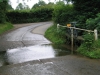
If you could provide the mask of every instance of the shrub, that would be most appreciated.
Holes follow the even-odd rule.
[[[60,23],[58,24],[64,25],[68,23],[73,21],[75,16],[74,14],[74,10],[73,5],[63,5],[65,4],[61,5],[57,4],[59,5],[57,5],[54,7],[53,16],[53,21],[56,23]]]
[[[92,18],[87,19],[86,23],[87,27],[86,25],[87,29],[91,29],[92,30],[97,29],[100,34],[100,13],[98,13],[96,18],[92,19]]]
[[[0,1],[0,23],[5,23],[6,21],[6,10],[7,4],[8,4],[6,0],[2,1],[4,0]]]
[[[92,34],[88,33],[89,34],[85,34],[84,37],[84,43],[83,43],[85,47],[86,45],[87,50],[89,50],[90,51],[92,47],[92,45],[94,42],[94,38]]]
[[[91,34],[86,35],[88,34],[86,34],[84,39],[85,39],[83,44],[81,44],[81,45],[77,50],[77,52],[85,56],[92,58],[100,58],[100,39],[96,41],[95,42]]]
[[[43,7],[39,8],[30,10],[25,11],[27,10],[21,10],[23,11],[20,10],[8,11],[6,14],[8,18],[8,22],[9,21],[12,23],[25,23],[38,22],[43,21],[41,22],[46,21],[48,21],[52,19],[52,15],[53,9],[54,8]]]

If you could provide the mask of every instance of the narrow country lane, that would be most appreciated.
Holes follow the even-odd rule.
[[[58,56],[63,54],[60,53],[64,53],[64,54],[69,52],[70,51],[66,49],[64,50],[60,49],[60,45],[57,46],[59,46],[57,50],[57,48],[53,49],[53,46],[50,44],[51,42],[47,40],[44,36],[44,33],[48,27],[52,25],[52,22],[41,22],[39,23],[32,23],[28,25],[24,26],[26,27],[21,26],[21,27],[2,36],[0,36],[0,75],[100,75],[100,59],[92,59],[82,56],[78,55],[74,55],[70,54],[65,56],[57,57],[56,56],[58,53]],[[20,27],[20,25],[18,26]],[[46,45],[47,44],[49,45]]]
[[[5,50],[13,48],[26,46],[40,44],[47,44],[52,43],[46,39],[43,35],[34,33],[35,32],[32,32],[35,28],[40,26],[43,27],[44,26],[45,29],[45,26],[44,25],[48,26],[52,25],[54,23],[50,22],[41,22],[39,23],[32,23],[31,25],[20,28],[17,29],[7,34],[0,37],[0,51],[5,51]],[[36,31],[39,32],[39,30]]]

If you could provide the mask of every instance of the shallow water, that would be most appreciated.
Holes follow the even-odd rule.
[[[23,47],[11,49],[9,49],[5,52],[1,52],[0,55],[0,66],[8,64],[10,65],[11,64],[15,64],[24,62],[29,61],[43,59],[49,58],[53,58],[59,56],[63,56],[71,54],[71,51],[68,49],[60,45],[35,45],[33,46]]]

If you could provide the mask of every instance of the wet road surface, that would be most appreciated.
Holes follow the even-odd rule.
[[[44,59],[36,60],[23,63],[11,65],[5,66],[0,67],[0,75],[100,75],[100,60],[91,59],[83,57],[72,55],[68,55],[66,56],[58,57],[54,58]]]
[[[52,51],[52,49],[51,50],[48,50],[50,54],[50,55],[48,59],[38,59],[36,58],[36,60],[31,59],[32,55],[34,58],[35,59],[35,56],[37,56],[35,55],[37,51],[32,54],[31,52],[35,50],[35,48],[38,50],[38,49],[40,50],[39,47],[40,46],[44,44],[45,45],[45,44],[51,44],[51,42],[47,40],[43,35],[39,35],[44,33],[40,33],[40,32],[38,32],[38,35],[36,31],[38,31],[38,29],[41,29],[41,28],[39,28],[37,29],[36,27],[41,26],[41,25],[49,25],[49,24],[53,24],[51,22],[33,23],[32,25],[26,27],[22,27],[22,28],[17,29],[7,34],[0,37],[0,51],[6,51],[6,56],[8,56],[9,57],[9,60],[8,61],[10,65],[2,66],[0,67],[0,75],[100,75],[100,59],[90,59],[85,57],[79,56],[78,55],[67,55],[67,56],[55,57],[55,54],[54,51]],[[41,50],[42,50],[41,53],[39,54],[40,51],[38,52],[39,55],[40,55],[40,57],[43,57],[44,58],[43,56],[47,55],[48,56],[48,54],[46,52],[45,55],[43,55],[41,56],[40,54],[44,52],[42,48],[43,48],[43,46],[41,47]],[[23,52],[25,54],[28,55],[29,59],[27,59],[27,57],[23,56],[22,57],[18,57],[19,56],[19,52],[21,55],[23,55]],[[23,58],[24,60],[28,60],[27,62],[24,62],[22,64]],[[19,59],[22,59],[20,62],[15,59],[18,59],[19,60]],[[2,55],[0,56],[1,60],[3,60],[3,58],[1,58],[1,56],[4,56]],[[34,49],[34,50],[27,50],[31,48],[31,49]],[[1,63],[3,63],[3,61],[0,61]],[[48,46],[44,48],[47,48],[48,49]],[[49,46],[50,48],[52,48],[51,46]],[[1,53],[4,54],[4,52]],[[16,56],[16,58],[13,57]],[[36,29],[34,30],[35,27]],[[34,32],[33,34],[32,32]],[[53,57],[55,57],[54,59]],[[1,66],[2,64],[0,64]]]
[[[56,44],[56,46],[49,44],[51,45],[47,44],[49,45],[37,45],[25,47],[18,48],[12,49],[10,49],[5,52],[5,57],[4,55],[5,61],[5,62],[9,64],[10,65],[11,64],[15,64],[29,61],[36,60],[44,59],[57,57],[58,56],[62,56],[67,55],[71,53],[70,50],[65,50],[67,49],[62,47],[61,49],[61,45],[59,49]]]
[[[1,36],[0,37],[0,51],[4,51],[8,49],[11,49],[19,47],[29,46],[39,44],[48,44],[52,43],[43,36],[44,35],[36,34],[32,32],[36,27],[45,25],[49,26],[52,25],[52,22],[41,22],[39,23],[34,23],[28,26],[17,29],[5,35]],[[38,29],[37,33],[39,31]],[[35,31],[36,33],[36,30]]]

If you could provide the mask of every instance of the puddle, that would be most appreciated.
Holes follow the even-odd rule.
[[[69,49],[68,49],[62,46],[56,45],[33,45],[35,46],[21,47],[22,48],[9,49],[5,52],[1,52],[0,55],[0,66],[5,65],[8,63],[10,65],[11,64],[15,64],[24,62],[34,60],[44,59],[49,58],[53,58],[59,56],[64,56],[72,53],[71,52]]]

